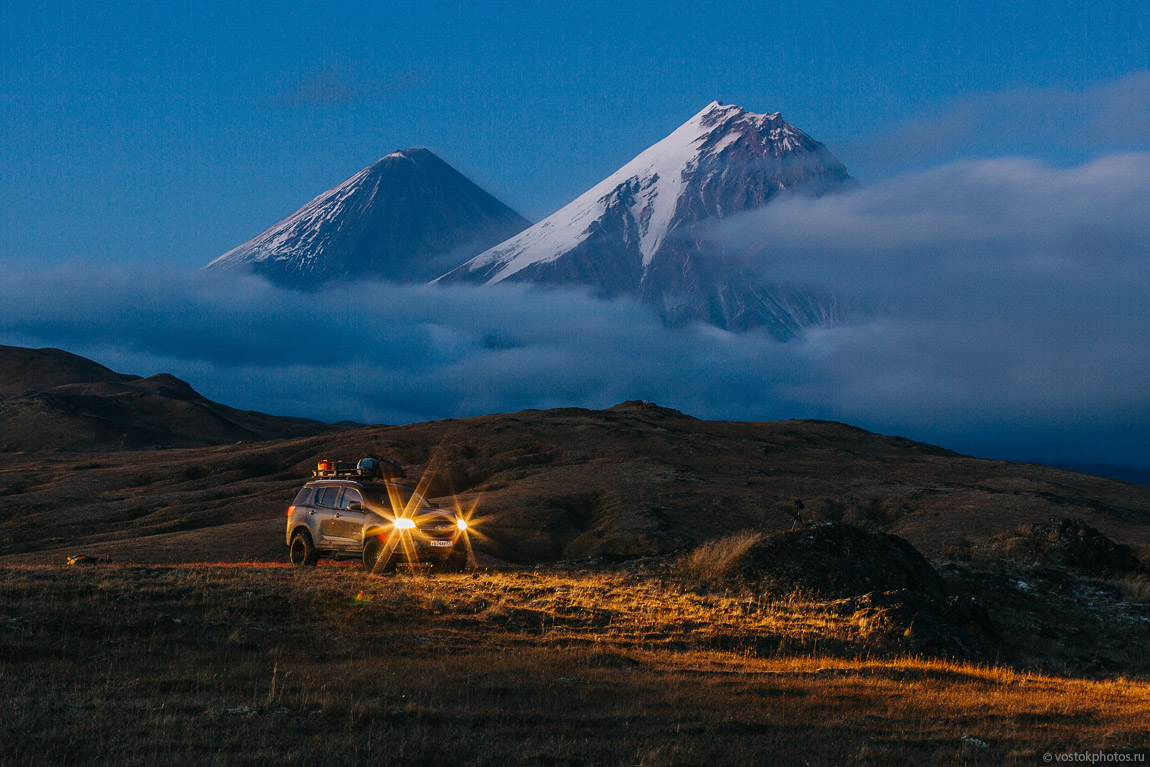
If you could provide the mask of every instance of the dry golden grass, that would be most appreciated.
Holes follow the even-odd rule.
[[[705,584],[721,584],[736,575],[748,551],[763,539],[763,534],[752,531],[740,531],[705,543],[695,548],[681,557],[679,570],[685,577]]]
[[[1133,602],[1144,603],[1150,603],[1150,575],[1145,572],[1140,572],[1119,578],[1114,581],[1125,598]]]
[[[797,598],[766,603],[738,595],[699,594],[654,576],[555,572],[438,576],[369,576],[351,567],[323,567],[310,571],[247,566],[112,567],[90,569],[40,567],[0,570],[0,686],[4,690],[1,765],[69,764],[356,764],[457,765],[1036,764],[1045,752],[1148,750],[1150,682],[1129,678],[1092,681],[992,667],[880,654],[855,616],[843,616]]]

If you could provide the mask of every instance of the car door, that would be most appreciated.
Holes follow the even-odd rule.
[[[319,534],[318,544],[327,547],[340,545],[340,540],[337,525],[338,521],[335,517],[340,493],[342,488],[338,486],[322,486],[316,490],[314,505],[316,513],[316,528]]]
[[[359,548],[362,544],[362,533],[365,516],[363,510],[363,496],[357,488],[347,486],[340,498],[334,515],[335,523],[333,527],[340,539],[340,545],[349,548]],[[353,509],[351,507],[357,504],[359,508]]]

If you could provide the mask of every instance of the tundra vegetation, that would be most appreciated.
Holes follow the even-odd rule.
[[[642,402],[602,411],[563,409],[392,427],[352,427],[314,436],[161,450],[6,453],[0,476],[0,765],[343,764],[467,765],[1036,764],[1047,753],[1150,754],[1150,571],[1150,488],[1050,468],[978,460],[919,443],[825,422],[732,423],[703,421]],[[479,571],[465,574],[368,574],[351,565],[287,568],[283,513],[318,457],[352,459],[371,454],[399,459],[412,483],[432,476],[428,496],[474,511]],[[63,565],[73,553],[112,559],[89,567]]]
[[[609,570],[555,568],[470,574],[373,576],[349,565],[297,570],[264,562],[232,565],[9,567],[0,579],[0,675],[5,723],[0,765],[59,764],[502,764],[1034,764],[1046,752],[1150,750],[1150,683],[1144,673],[1079,674],[908,654],[891,638],[881,609],[842,610],[835,602],[715,584],[660,564]]]

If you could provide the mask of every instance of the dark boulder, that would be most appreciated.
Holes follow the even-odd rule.
[[[979,659],[992,658],[1001,638],[987,610],[978,602],[969,598],[953,597],[940,601],[909,589],[869,593],[833,601],[829,607],[842,615],[864,616],[876,646],[891,650],[940,656]]]
[[[838,522],[769,536],[748,551],[742,565],[742,576],[778,595],[797,591],[830,600],[829,609],[855,617],[865,629],[874,647],[892,651],[975,659],[993,658],[999,635],[987,611],[974,600],[949,596],[944,579],[910,543],[894,535],[868,531]]]
[[[838,599],[876,592],[907,590],[917,593],[933,601],[944,602],[947,596],[945,582],[921,554],[907,541],[894,535],[866,531],[843,523],[832,523],[777,534],[765,538],[747,553],[742,566],[743,578],[761,582],[776,593],[786,593],[797,590],[817,594],[827,598]]]

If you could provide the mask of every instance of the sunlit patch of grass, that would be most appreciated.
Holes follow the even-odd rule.
[[[704,543],[680,557],[679,570],[685,577],[702,583],[714,585],[729,581],[737,574],[748,552],[764,538],[761,533],[750,531],[741,531]]]

